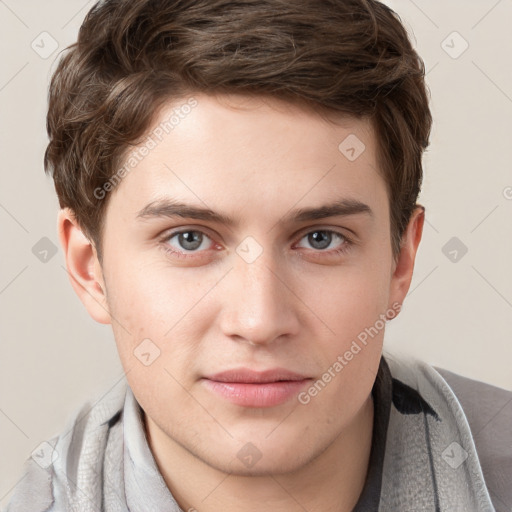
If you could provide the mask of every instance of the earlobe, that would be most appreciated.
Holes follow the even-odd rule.
[[[104,281],[95,248],[91,242],[83,233],[78,224],[72,211],[68,208],[59,210],[58,219],[58,230],[60,242],[64,253],[68,275],[73,288],[93,319],[100,323],[111,324],[111,319],[106,298]]]
[[[412,278],[417,251],[422,236],[425,214],[425,208],[418,204],[412,215],[406,230],[403,235],[402,240],[402,247],[392,274],[388,308],[397,303],[402,304],[408,292]]]

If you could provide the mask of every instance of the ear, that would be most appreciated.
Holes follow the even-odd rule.
[[[417,251],[422,235],[425,213],[425,208],[418,204],[412,215],[405,232],[402,237],[402,243],[400,252],[394,267],[391,279],[388,309],[391,309],[396,302],[401,305],[405,299],[411,283],[416,255]]]
[[[68,274],[73,288],[93,319],[100,323],[111,324],[111,318],[106,298],[105,285],[102,270],[97,255],[95,247],[83,233],[78,224],[72,211],[68,208],[59,210],[58,219],[58,230],[60,242],[64,252]]]

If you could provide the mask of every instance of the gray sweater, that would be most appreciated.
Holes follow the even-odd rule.
[[[434,368],[420,361],[400,359],[388,354],[383,356],[372,392],[375,410],[370,462],[365,484],[354,512],[512,512],[512,392],[459,376],[448,371]],[[122,381],[93,406],[86,404],[62,434],[48,441],[48,445],[25,462],[24,477],[17,486],[5,512],[81,511],[182,512],[167,487],[156,465],[144,432],[142,411],[126,381]],[[266,510],[262,503],[258,510]]]

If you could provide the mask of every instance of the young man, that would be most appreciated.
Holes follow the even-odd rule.
[[[46,169],[52,171],[61,207],[57,224],[72,285],[94,320],[111,325],[128,382],[109,391],[95,406],[86,406],[64,433],[50,440],[45,462],[30,459],[8,511],[307,511],[311,512],[388,511],[476,511],[511,510],[511,491],[510,393],[427,365],[381,355],[386,322],[397,316],[408,291],[424,222],[424,208],[416,203],[422,180],[422,153],[428,145],[431,122],[422,63],[395,13],[373,0],[227,1],[109,0],[97,3],[86,17],[77,41],[60,62],[51,82],[48,123],[50,141],[45,157]]]

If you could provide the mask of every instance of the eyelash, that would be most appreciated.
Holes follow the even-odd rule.
[[[350,250],[355,243],[353,240],[346,235],[337,231],[329,229],[314,229],[303,234],[299,239],[299,241],[306,237],[310,234],[318,232],[328,233],[340,237],[343,241],[342,245],[338,248],[333,250],[318,250],[312,249],[313,252],[322,255],[334,256],[344,254]],[[206,233],[198,229],[186,229],[166,234],[160,241],[160,246],[165,253],[178,258],[186,259],[198,257],[196,254],[204,251],[194,251],[188,254],[183,252],[177,251],[169,246],[168,243],[171,239],[181,234],[191,232],[198,232],[210,239],[212,238]]]

